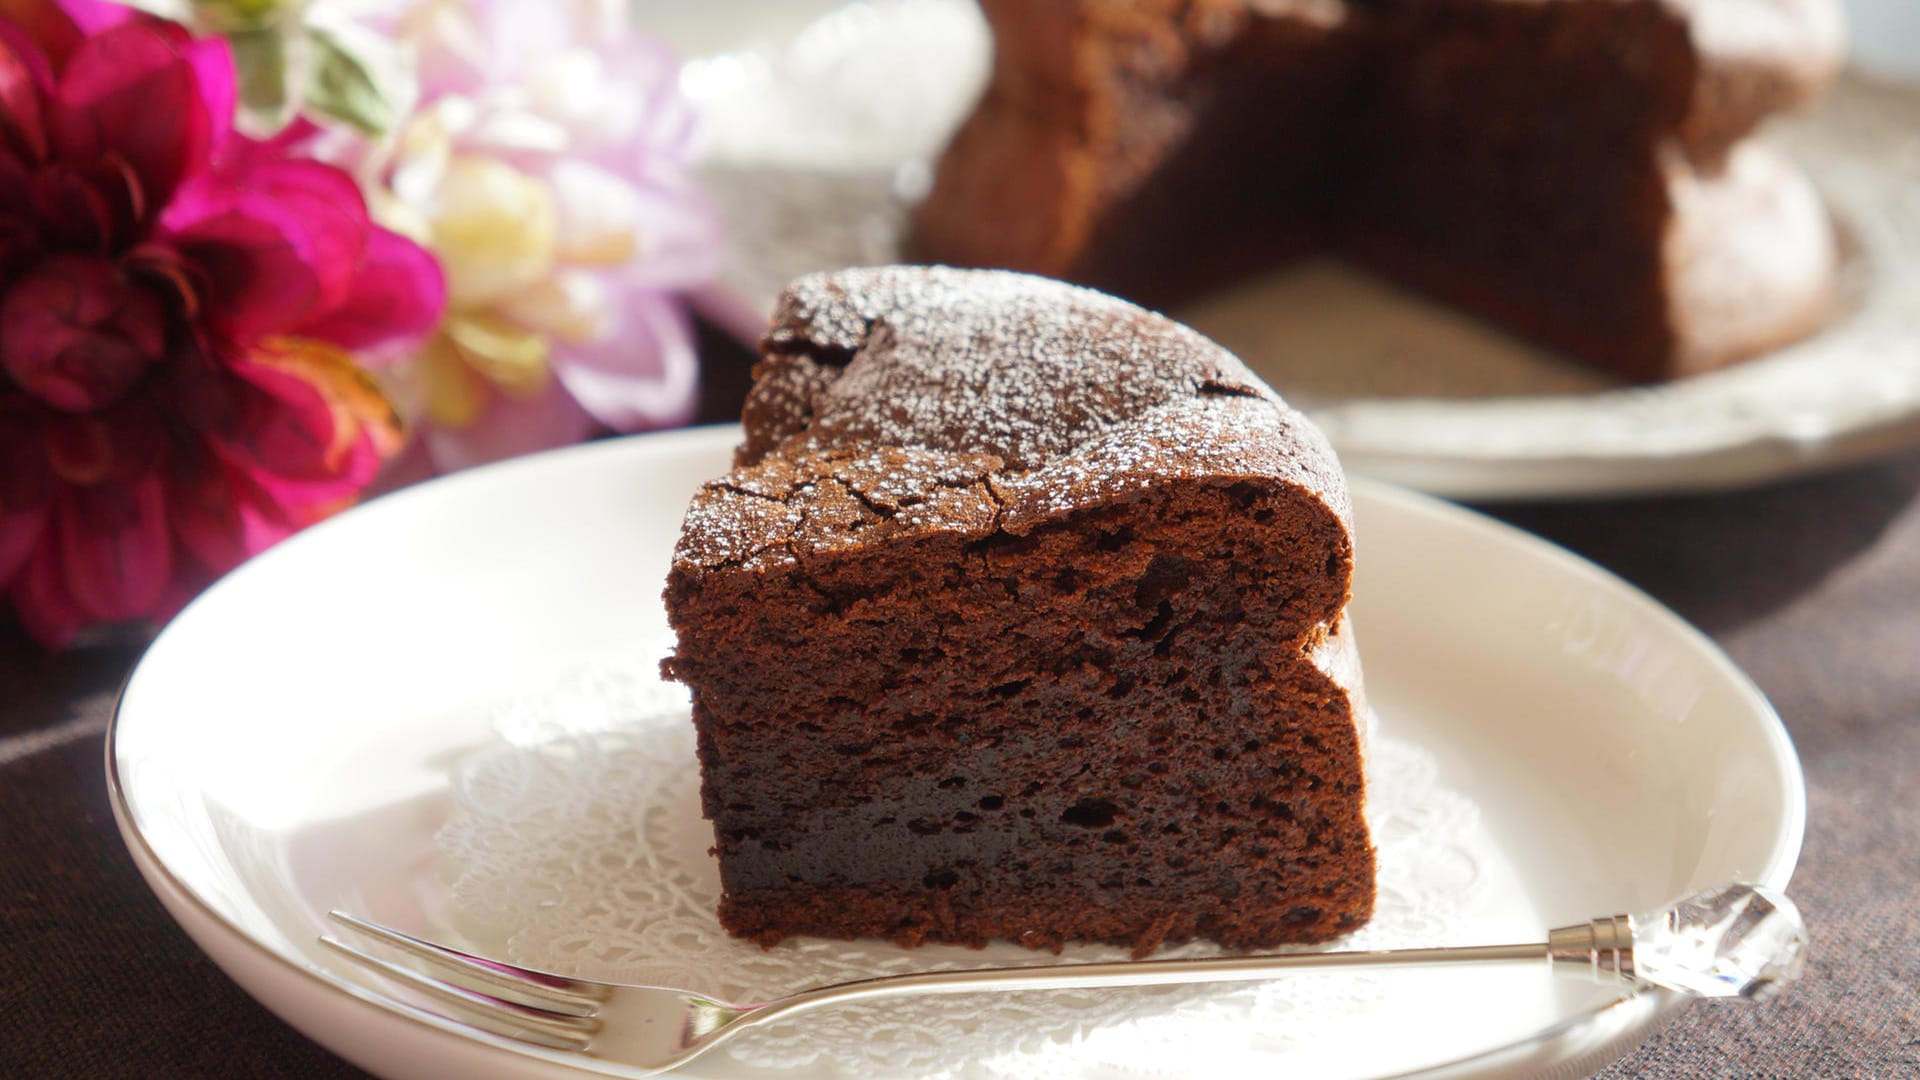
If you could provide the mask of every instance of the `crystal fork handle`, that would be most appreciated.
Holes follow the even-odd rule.
[[[1763,886],[1736,884],[1697,893],[1651,912],[1633,916],[1617,915],[1550,931],[1547,956],[1558,970],[1583,970],[1597,981],[1658,985],[1706,997],[1735,997],[1760,1000],[1771,996],[1803,970],[1808,937],[1796,908],[1783,894]]]

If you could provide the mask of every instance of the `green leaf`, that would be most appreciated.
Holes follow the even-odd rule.
[[[284,124],[292,107],[288,92],[288,53],[286,40],[279,27],[271,26],[229,34],[228,40],[231,46],[238,79],[238,96],[241,107],[253,121],[253,126],[275,131]]]
[[[237,32],[261,28],[277,20],[282,13],[299,5],[300,0],[189,0],[197,17],[224,34],[231,35]]]
[[[306,94],[306,107],[313,111],[349,124],[367,134],[376,136],[385,132],[394,120],[394,105],[375,76],[372,67],[353,52],[334,34],[311,27],[308,39],[312,54],[311,74]]]

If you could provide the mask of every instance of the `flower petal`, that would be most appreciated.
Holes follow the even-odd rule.
[[[95,35],[140,17],[140,13],[128,5],[107,0],[54,0],[52,7],[56,5],[83,35]]]
[[[296,528],[282,507],[244,469],[211,460],[196,480],[180,479],[169,491],[170,520],[183,547],[199,565],[216,574],[224,573],[290,535]]]
[[[170,524],[185,553],[205,567],[221,571],[239,564],[249,553],[242,543],[239,516],[224,467],[214,467],[196,482],[177,477],[169,477],[168,498]]]
[[[42,537],[48,517],[45,507],[36,505],[10,509],[0,506],[0,589],[4,589],[38,545]]]
[[[76,488],[57,506],[54,527],[65,591],[93,621],[123,621],[153,615],[172,574],[173,550],[167,524],[163,487],[158,476],[151,474],[130,485]]]
[[[47,434],[53,418],[39,405],[18,392],[11,394],[0,393],[0,463],[0,508],[18,509],[44,503],[51,497],[56,484],[50,462]]]
[[[66,648],[91,620],[64,588],[64,575],[59,564],[59,553],[53,543],[41,543],[13,584],[11,597],[16,614],[29,635],[49,650]]]
[[[465,428],[427,427],[420,434],[437,470],[444,473],[582,441],[597,429],[594,420],[568,395],[556,385],[547,393],[524,399],[514,399],[493,393],[477,423]]]
[[[208,147],[207,151],[210,159],[218,161],[233,139],[232,119],[236,113],[239,93],[237,69],[231,48],[223,38],[212,37],[193,41],[182,50],[183,57],[193,70],[202,101],[210,120]]]
[[[493,157],[463,156],[451,160],[435,194],[438,201],[432,221],[432,246],[441,259],[452,304],[468,309],[486,305],[544,278],[555,264],[558,212],[554,193],[546,182]]]
[[[330,471],[326,463],[341,434],[332,412],[319,392],[298,376],[244,360],[233,365],[233,371],[246,383],[237,397],[240,417],[232,430],[215,433],[212,443],[225,461],[248,472],[267,471],[289,474],[321,476]]]
[[[463,315],[450,316],[444,323],[441,336],[465,366],[510,397],[529,397],[545,392],[551,382],[549,367],[550,339],[545,335],[489,314]]]
[[[376,365],[392,362],[417,348],[439,323],[446,307],[446,283],[438,263],[419,245],[391,231],[375,227],[370,233],[348,291],[337,303],[302,323],[294,332],[299,336],[322,340],[362,353],[361,362]]]
[[[687,161],[691,150],[695,112],[679,89],[680,62],[671,48],[658,38],[621,29],[583,35],[577,28],[573,50],[547,53],[541,63],[530,65],[525,77],[527,99],[533,110],[566,128],[573,154],[589,157],[624,174],[631,170],[636,153],[646,160]]]
[[[237,431],[215,437],[214,444],[226,461],[269,489],[305,501],[336,503],[355,494],[372,480],[381,461],[397,452],[404,439],[400,423],[390,403],[344,353],[324,343],[305,339],[275,339],[232,367],[251,387]],[[282,486],[295,481],[302,486],[297,489]]]
[[[31,264],[42,241],[31,212],[34,171],[12,151],[0,146],[0,275],[10,276],[20,268]]]
[[[627,265],[622,272],[638,284],[678,291],[709,283],[717,277],[723,261],[723,226],[719,211],[691,177],[675,172],[657,171],[635,181],[637,228],[641,237],[640,257]]]
[[[491,396],[484,380],[468,364],[458,347],[444,335],[435,335],[406,363],[395,370],[394,377],[408,401],[415,406],[414,415],[435,426],[450,428],[471,427],[485,411]]]
[[[297,210],[263,195],[248,193],[213,202],[193,202],[194,209],[207,215],[196,220],[178,221],[188,215],[169,213],[166,227],[174,233],[170,241],[181,257],[199,273],[206,322],[232,341],[245,345],[269,334],[286,332],[322,306],[327,283],[320,270],[326,263],[318,242]]]
[[[268,343],[268,348],[255,355],[255,361],[297,374],[320,393],[334,413],[358,433],[372,438],[376,449],[383,457],[397,452],[406,439],[398,413],[383,391],[346,352],[326,342],[297,338],[283,338]]]
[[[82,29],[68,12],[62,9],[64,5],[46,0],[0,0],[0,36],[17,45],[22,44],[30,45],[33,52],[43,57],[40,63],[48,72],[41,82],[42,87],[52,86],[50,71],[60,66],[83,39]]]
[[[239,525],[239,542],[242,550],[251,553],[263,551],[291,535],[299,528],[289,512],[289,508],[279,503],[271,493],[251,481],[255,478],[241,476],[236,469],[231,481],[235,495],[234,504]]]
[[[570,269],[560,271],[497,305],[491,310],[496,317],[559,341],[591,341],[598,337],[613,318],[614,280],[609,274]],[[764,317],[756,317],[756,335]]]
[[[97,159],[112,151],[124,158],[140,178],[149,205],[165,205],[186,176],[206,162],[221,119],[210,114],[195,65],[182,53],[188,42],[184,30],[158,19],[134,19],[82,41],[60,74],[51,124],[52,143],[62,155],[84,161]]]
[[[313,479],[258,472],[249,477],[257,485],[261,498],[240,504],[250,541],[268,527],[297,528],[312,524],[354,504],[377,477],[389,454],[370,433],[364,432],[349,443],[336,461],[338,471],[333,475]]]
[[[33,214],[38,220],[47,245],[56,249],[79,250],[104,254],[110,250],[116,227],[115,206],[95,185],[65,162],[52,162],[36,171],[31,179],[29,188]]]
[[[0,366],[21,388],[56,409],[78,413],[101,409],[131,392],[159,358],[166,345],[165,314],[157,300],[105,259],[59,254],[42,262],[31,275],[14,283],[0,305]]]
[[[0,138],[25,160],[37,162],[44,159],[47,151],[47,140],[42,118],[42,73],[46,68],[45,58],[15,29],[0,18]]]
[[[501,57],[499,66],[492,66],[489,45],[475,19],[482,5],[420,4],[407,13],[398,29],[413,51],[417,78],[424,97],[430,100],[451,89],[471,86],[484,81],[489,73],[504,79],[510,76],[516,53]]]
[[[694,409],[698,366],[689,316],[677,299],[637,287],[612,303],[610,323],[592,340],[556,346],[552,356],[553,371],[563,385],[589,414],[615,431],[628,432],[686,422]]]
[[[215,581],[219,575],[207,569],[189,566],[176,574],[155,609],[150,621],[158,625],[163,625],[179,614],[182,609]]]
[[[407,488],[433,478],[437,474],[424,438],[414,437],[407,444],[401,453],[385,462],[375,482],[362,494],[363,498],[371,499]]]
[[[323,310],[341,303],[348,294],[363,259],[373,227],[364,198],[355,180],[342,169],[316,161],[284,160],[264,163],[231,180],[293,215],[306,232],[321,290],[316,309]]]
[[[632,138],[621,145],[644,145],[650,157],[682,162],[689,160],[699,123],[696,107],[680,90],[681,58],[670,44],[656,35],[631,32],[613,39],[603,48],[609,70],[619,73],[627,82],[621,89],[635,113],[639,125]]]
[[[115,450],[112,432],[99,416],[90,414],[60,417],[47,426],[46,457],[53,474],[68,484],[84,486],[102,483],[111,479],[114,468]]]
[[[558,211],[557,245],[559,259],[572,265],[617,266],[630,262],[640,253],[640,195],[631,184],[617,175],[586,162],[565,159],[554,164],[550,174]]]

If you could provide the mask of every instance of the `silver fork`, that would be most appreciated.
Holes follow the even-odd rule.
[[[1662,986],[1700,996],[1763,999],[1800,974],[1808,938],[1796,909],[1783,894],[1762,886],[1736,884],[1697,893],[1645,914],[1610,916],[1550,931],[1545,940],[1523,944],[1057,964],[887,976],[823,986],[757,1004],[733,1004],[683,989],[601,982],[531,970],[436,944],[336,910],[332,919],[392,951],[398,960],[385,959],[327,934],[320,942],[366,968],[428,995],[449,1010],[444,1018],[493,1035],[654,1072],[678,1067],[743,1032],[820,1007],[903,995],[1261,980],[1301,970],[1546,960],[1554,969],[1626,986]]]

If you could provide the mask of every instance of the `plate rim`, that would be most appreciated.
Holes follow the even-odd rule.
[[[241,945],[250,959],[268,961],[271,970],[294,977],[303,988],[343,992],[347,998],[440,1035],[449,1035],[579,1075],[640,1076],[634,1067],[500,1038],[383,995],[341,975],[273,948],[217,909],[169,866],[144,833],[120,771],[119,738],[128,694],[153,647],[172,630],[169,626],[156,635],[122,681],[107,722],[102,751],[108,801],[117,827],[144,880],[168,912],[223,971],[284,1022],[306,1034],[306,1028],[261,995],[201,939],[209,929]],[[1784,770],[1783,823],[1760,883],[1784,890],[1792,878],[1804,841],[1807,806],[1804,770],[1784,721],[1752,679],[1706,634],[1633,583],[1558,544],[1440,497],[1370,477],[1348,476],[1349,488],[1406,512],[1472,531],[1479,537],[1522,547],[1587,580],[1610,587],[1691,642],[1765,722],[1762,731]],[[1593,1068],[1622,1056],[1664,1026],[1690,1000],[1674,991],[1649,986],[1583,1010],[1498,1047],[1396,1073],[1379,1075],[1375,1080],[1451,1080],[1516,1066]],[[505,470],[554,467],[565,459],[635,452],[637,446],[679,442],[698,448],[738,445],[738,424],[715,424],[621,437],[532,454],[442,477],[385,496],[366,505],[452,485],[482,483]],[[352,509],[301,532],[273,550],[300,549],[357,516]],[[191,602],[189,610],[202,604],[247,571],[244,565]],[[196,928],[169,901],[170,896],[203,925]],[[345,1057],[332,1043],[307,1035],[330,1053]],[[1609,1033],[1597,1043],[1587,1036],[1597,1029]],[[273,556],[271,551],[249,562],[249,567]]]
[[[1526,457],[1450,452],[1415,452],[1347,445],[1338,452],[1357,478],[1442,499],[1488,505],[1644,498],[1741,492],[1871,464],[1920,445],[1920,408],[1841,431],[1809,436],[1770,431],[1745,441],[1727,441],[1686,453],[1548,454]],[[1528,478],[1538,472],[1553,472],[1558,478],[1552,486]]]

